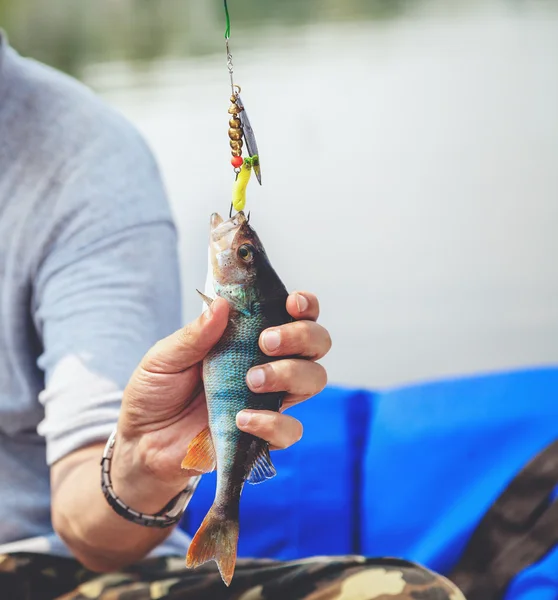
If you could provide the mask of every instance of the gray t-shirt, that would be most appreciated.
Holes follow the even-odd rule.
[[[123,390],[136,365],[150,345],[181,326],[180,293],[176,233],[162,183],[152,155],[134,128],[81,84],[43,65],[17,55],[0,32],[0,528],[0,552],[31,551],[66,555],[70,553],[53,531],[50,514],[49,465],[82,446],[106,440],[117,420]],[[189,538],[178,529],[154,554],[186,551]]]

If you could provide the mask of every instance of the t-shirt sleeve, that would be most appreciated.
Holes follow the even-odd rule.
[[[100,135],[86,152],[63,184],[52,215],[52,234],[37,271],[34,283],[32,307],[35,324],[42,347],[38,363],[45,375],[45,387],[39,397],[45,412],[44,420],[39,424],[38,431],[46,439],[47,461],[50,465],[80,447],[107,439],[118,418],[123,390],[145,352],[158,340],[178,329],[181,324],[180,288],[176,233],[159,172],[150,152],[139,136],[125,127],[121,134]]]

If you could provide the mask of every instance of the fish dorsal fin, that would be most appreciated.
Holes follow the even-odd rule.
[[[208,307],[212,307],[211,306],[213,303],[214,299],[209,297],[203,293],[198,290],[196,290],[199,295]]]
[[[187,453],[181,464],[182,469],[193,470],[202,473],[209,473],[216,469],[216,458],[215,451],[209,428],[205,427],[191,442],[188,447]]]
[[[253,484],[261,483],[274,477],[277,473],[270,456],[268,444],[264,444],[255,460],[255,461],[251,471],[247,479],[248,483]]]

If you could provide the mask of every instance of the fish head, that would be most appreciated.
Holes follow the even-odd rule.
[[[256,232],[250,225],[244,213],[240,211],[231,218],[225,221],[219,214],[215,213],[211,216],[210,253],[214,282],[219,286],[242,285],[255,284],[259,273],[269,265],[265,250]]]

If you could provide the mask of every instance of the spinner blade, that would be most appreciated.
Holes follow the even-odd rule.
[[[258,159],[257,161],[253,166],[253,170],[260,185],[262,185],[261,180],[261,164],[256,140],[255,135],[245,108],[239,95],[237,93],[236,97],[238,106],[241,110],[239,116],[241,121],[247,149],[250,156],[257,155]]]

